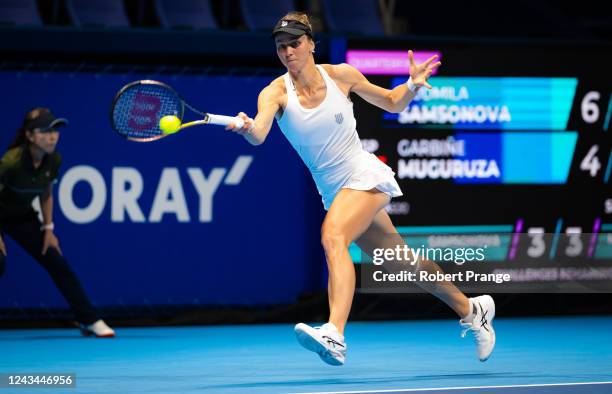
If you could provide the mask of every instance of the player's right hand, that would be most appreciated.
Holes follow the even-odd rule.
[[[226,130],[229,130],[237,133],[244,136],[245,135],[249,134],[252,130],[254,126],[254,120],[246,115],[244,112],[239,112],[236,116],[244,120],[244,125],[240,128],[236,128],[236,124],[231,124],[226,127]]]

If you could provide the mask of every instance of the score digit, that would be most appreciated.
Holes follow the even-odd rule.
[[[601,167],[601,164],[596,154],[598,152],[599,146],[594,144],[590,149],[587,154],[583,159],[580,164],[580,169],[584,171],[588,171],[590,173],[591,177],[595,177]]]
[[[584,97],[581,103],[581,111],[582,117],[585,122],[590,124],[598,122],[600,111],[598,106],[595,102],[599,100],[601,97],[600,93],[596,91],[589,91]]]

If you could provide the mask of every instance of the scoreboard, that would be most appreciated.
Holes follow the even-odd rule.
[[[612,132],[610,122],[612,110],[612,52],[609,47],[567,44],[451,43],[435,42],[417,45],[402,41],[355,40],[347,41],[345,60],[362,71],[371,82],[389,89],[403,83],[408,79],[407,49],[414,49],[417,64],[433,54],[439,54],[442,65],[430,79],[432,89],[420,89],[412,102],[399,114],[386,113],[353,96],[359,134],[365,148],[376,155],[394,170],[404,196],[394,199],[388,208],[394,223],[412,247],[430,247],[446,238],[449,247],[488,245],[486,262],[459,265],[441,261],[442,268],[449,272],[471,269],[488,273],[507,273],[513,279],[505,283],[465,285],[465,290],[521,292],[612,292]],[[351,252],[356,262],[369,261],[352,245]]]

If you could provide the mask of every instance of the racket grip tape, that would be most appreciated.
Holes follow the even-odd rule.
[[[209,123],[217,125],[226,126],[233,123],[236,128],[242,128],[244,124],[244,120],[238,117],[225,116],[223,115],[208,114],[208,119]]]

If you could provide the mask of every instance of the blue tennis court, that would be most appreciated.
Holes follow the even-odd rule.
[[[492,14],[493,1],[297,0],[0,0],[0,77],[3,130],[0,134],[0,393],[286,394],[351,393],[513,394],[612,394],[612,18],[603,1],[521,1]]]
[[[199,393],[329,393],[352,392],[507,393],[612,393],[612,317],[567,317],[563,318],[500,318],[495,321],[498,338],[497,346],[491,358],[483,364],[477,360],[471,339],[460,339],[458,322],[449,320],[403,322],[357,322],[349,324],[346,334],[349,349],[346,366],[332,367],[322,363],[316,355],[301,348],[295,340],[292,325],[261,325],[135,328],[119,328],[115,339],[92,339],[79,337],[77,330],[61,329],[0,330],[0,370],[4,372],[59,372],[76,374],[76,389],[64,389],[60,391],[87,393]],[[32,389],[35,393],[58,392],[58,389]]]

